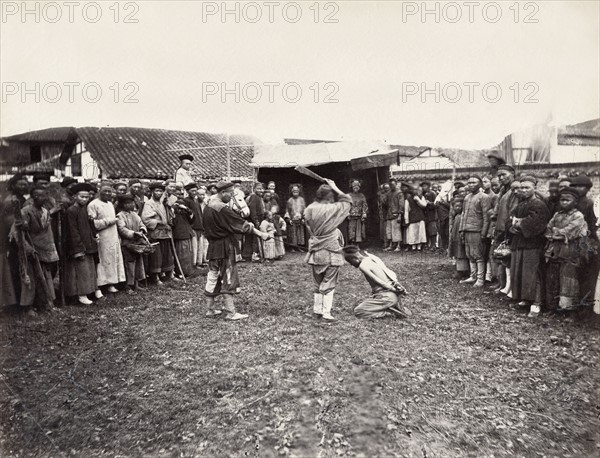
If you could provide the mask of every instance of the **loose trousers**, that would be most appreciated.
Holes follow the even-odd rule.
[[[336,288],[339,274],[339,266],[323,265],[312,265],[312,269],[314,285],[314,293],[326,294],[332,291]]]

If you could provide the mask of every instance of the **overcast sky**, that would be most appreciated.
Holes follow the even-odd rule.
[[[0,36],[2,95],[0,134],[4,136],[31,130],[57,126],[132,126],[252,134],[267,143],[279,142],[283,137],[382,140],[398,144],[474,148],[494,146],[508,133],[538,123],[569,124],[600,117],[600,29],[599,2],[556,1],[520,3],[517,17],[511,2],[500,2],[500,10],[488,2],[478,2],[470,22],[468,5],[438,3],[439,23],[433,13],[421,18],[421,2],[339,2],[312,6],[314,2],[301,2],[299,9],[285,1],[273,6],[272,24],[268,4],[257,2],[252,5],[237,4],[240,14],[238,23],[234,14],[221,18],[221,2],[138,2],[121,5],[117,24],[112,1],[100,4],[102,16],[93,24],[98,9],[81,1],[69,19],[69,6],[59,2],[36,15],[21,16],[21,2],[4,2]],[[240,83],[239,104],[230,93],[223,104],[220,92],[221,82],[235,92],[235,83]],[[440,84],[438,104],[433,92],[421,101],[421,83],[434,90],[436,81]],[[95,88],[103,89],[96,104],[85,100],[82,88],[88,82],[88,101],[96,97]],[[134,91],[135,103],[123,103],[123,99]],[[40,83],[39,102],[35,102],[35,82]],[[22,100],[23,82],[32,92]],[[66,84],[74,83],[72,104]],[[273,83],[273,102],[269,101],[268,83]],[[126,14],[138,22],[125,24]],[[323,103],[327,95],[338,103]],[[473,101],[469,101],[469,86],[471,82]],[[258,10],[263,16],[253,24]],[[113,99],[119,86],[118,103]],[[303,15],[294,23],[299,10]]]

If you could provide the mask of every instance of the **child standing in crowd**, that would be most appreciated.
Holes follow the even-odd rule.
[[[93,304],[87,296],[95,292],[96,299],[100,299],[104,296],[97,287],[96,266],[98,254],[98,243],[87,213],[87,205],[89,201],[89,195],[92,185],[82,183],[74,185],[71,189],[76,202],[66,210],[66,252],[67,256],[64,282],[65,296],[77,296],[80,304],[87,305]]]
[[[558,210],[549,221],[545,235],[549,239],[545,252],[545,259],[547,264],[546,273],[546,299],[549,309],[555,309],[568,310],[573,308],[579,294],[579,282],[577,274],[577,270],[585,253],[584,243],[588,232],[588,228],[583,214],[576,209],[581,196],[579,192],[572,188],[567,188],[560,192]]]
[[[146,276],[144,266],[143,255],[133,247],[143,238],[147,230],[136,210],[136,201],[134,196],[130,194],[126,194],[118,196],[119,204],[121,210],[117,215],[117,226],[119,234],[122,240],[122,250],[126,274],[127,294],[135,294],[135,290],[139,287],[139,281],[145,280]]]
[[[456,279],[461,280],[469,276],[469,262],[467,257],[464,243],[461,238],[459,230],[461,224],[464,198],[456,197],[453,202],[453,212],[454,216],[453,223],[451,230],[449,249],[449,256],[455,258],[456,272]]]
[[[270,211],[265,212],[263,220],[260,225],[260,231],[269,234],[269,239],[264,241],[258,241],[263,244],[264,258],[267,260],[272,262],[277,256],[276,249],[276,244],[275,239],[276,229],[273,220],[273,213]]]
[[[285,254],[284,236],[287,228],[284,218],[279,215],[279,206],[274,204],[271,208],[271,212],[273,215],[273,223],[275,227],[275,249],[276,255],[275,259],[278,260],[282,259]]]

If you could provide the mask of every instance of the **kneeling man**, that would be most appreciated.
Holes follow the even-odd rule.
[[[348,263],[357,268],[362,272],[372,289],[372,296],[363,300],[354,310],[355,315],[359,318],[384,318],[395,314],[402,317],[406,317],[411,315],[410,310],[400,304],[399,295],[403,295],[407,292],[398,281],[397,275],[393,271],[386,267],[381,259],[369,253],[362,254],[357,246],[348,246],[343,249],[345,259]]]

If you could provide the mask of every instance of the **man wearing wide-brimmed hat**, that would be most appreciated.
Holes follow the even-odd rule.
[[[194,180],[190,173],[191,166],[194,159],[191,154],[183,154],[178,157],[180,161],[180,167],[176,170],[174,178],[175,178],[175,182],[181,183],[185,186],[189,184],[194,182]]]
[[[222,295],[225,303],[223,309],[227,312],[225,318],[229,320],[239,320],[249,317],[245,314],[237,313],[234,304],[233,296],[239,292],[240,284],[236,262],[236,252],[238,245],[234,234],[253,234],[265,240],[270,236],[256,229],[253,224],[245,220],[231,209],[228,204],[233,197],[234,191],[234,184],[225,180],[216,184],[217,194],[213,196],[205,209],[203,214],[204,220],[205,235],[209,242],[208,255],[209,270],[204,293],[207,298],[207,309],[206,316],[216,316],[221,314],[221,310],[215,308],[215,298]]]
[[[64,296],[77,296],[78,302],[84,305],[89,305],[93,303],[87,296],[95,292],[95,299],[100,299],[104,296],[97,286],[96,260],[98,256],[98,244],[87,213],[87,207],[92,186],[86,183],[78,183],[72,185],[70,189],[75,203],[66,210],[66,226],[65,249],[66,261],[64,285]]]

